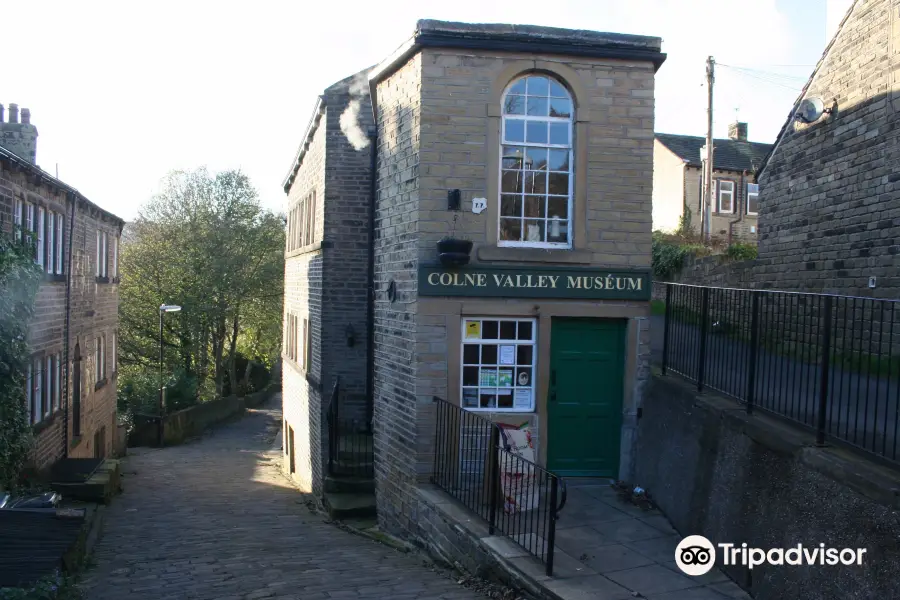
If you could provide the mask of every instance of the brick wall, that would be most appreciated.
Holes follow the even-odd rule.
[[[418,222],[420,210],[420,143],[422,107],[422,57],[418,53],[403,66],[378,84],[378,144],[375,258],[375,331],[376,339],[374,416],[375,420],[376,490],[381,526],[390,531],[411,530],[413,501],[411,487],[415,481],[415,453],[417,406],[415,364],[417,359],[415,325],[419,236],[426,230],[426,224]],[[396,300],[392,303],[384,292],[392,281],[396,287]]]
[[[64,271],[71,271],[69,347],[65,347],[66,301],[66,275],[48,275],[41,284],[35,299],[34,316],[29,325],[28,342],[34,359],[60,354],[68,369],[62,369],[60,408],[34,426],[36,440],[32,462],[37,469],[47,468],[63,456],[90,457],[98,453],[106,455],[111,454],[116,425],[116,389],[113,341],[118,325],[118,285],[113,272],[113,240],[121,234],[122,221],[80,198],[75,200],[74,229],[70,229],[73,204],[62,187],[47,183],[36,183],[33,173],[26,169],[13,169],[7,161],[0,164],[0,222],[5,235],[12,231],[14,201],[18,199],[64,215]],[[81,353],[81,436],[75,437],[72,383],[76,345]],[[98,228],[109,235],[109,281],[99,282],[94,274],[97,257],[96,233]],[[96,337],[105,335],[106,379],[98,385],[96,375]],[[95,448],[94,435],[105,427],[103,448]],[[69,401],[66,415],[66,397]],[[71,237],[71,257],[69,251]]]
[[[321,244],[324,230],[323,218],[324,202],[316,201],[315,243],[286,253],[284,312],[297,316],[297,323],[307,318],[312,338],[310,364],[305,371],[300,364],[283,355],[282,395],[284,420],[294,431],[294,447],[296,471],[292,475],[303,491],[319,493],[322,489],[324,452],[325,447],[322,393],[319,388],[322,376],[322,294],[323,260]],[[315,191],[318,199],[322,197],[325,181],[326,147],[326,129],[320,124],[314,131],[309,146],[288,193],[287,214],[302,199]],[[303,354],[305,342],[300,336],[297,352]],[[285,467],[289,472],[290,457],[285,456]],[[298,324],[297,335],[302,336]]]
[[[759,257],[772,260],[773,268],[766,274],[779,288],[896,298],[900,293],[897,238],[900,234],[900,181],[895,169],[900,150],[893,75],[898,57],[890,52],[898,40],[892,38],[892,15],[899,9],[896,0],[859,0],[814,75],[805,97],[821,97],[827,108],[836,102],[836,111],[809,125],[790,122],[761,175]],[[867,288],[868,276],[877,276],[878,284],[874,290]]]

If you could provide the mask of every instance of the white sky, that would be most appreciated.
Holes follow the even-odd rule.
[[[750,140],[772,142],[825,43],[826,15],[822,0],[520,0],[514,5],[483,0],[349,2],[193,0],[140,2],[0,0],[0,19],[16,19],[3,25],[0,103],[30,108],[39,134],[37,154],[40,166],[77,188],[97,204],[129,220],[157,189],[161,178],[171,169],[207,166],[213,170],[241,167],[251,178],[266,205],[281,210],[285,198],[280,186],[300,141],[318,93],[330,84],[381,60],[411,35],[419,17],[475,22],[513,22],[660,36],[668,59],[657,74],[656,131],[704,136],[706,118],[705,59],[712,54],[718,63],[782,74],[778,77],[718,66],[715,90],[715,136],[724,137],[736,113],[749,124]]]

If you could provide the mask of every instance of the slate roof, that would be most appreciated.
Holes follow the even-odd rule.
[[[718,170],[747,171],[752,172],[759,168],[763,160],[772,148],[772,144],[724,139],[714,139],[714,168]],[[693,166],[701,167],[700,156],[700,150],[706,143],[706,137],[656,133],[656,139],[687,163]]]

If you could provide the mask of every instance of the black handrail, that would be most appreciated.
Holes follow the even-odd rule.
[[[553,573],[556,522],[567,499],[567,488],[564,478],[513,452],[505,441],[500,426],[476,413],[434,396],[436,407],[435,452],[431,481],[487,521],[490,535],[499,530],[545,564],[548,577]],[[501,484],[502,473],[510,474]]]
[[[374,444],[371,423],[368,419],[348,419],[340,417],[340,379],[336,378],[326,415],[328,428],[328,474],[333,476],[374,477]]]

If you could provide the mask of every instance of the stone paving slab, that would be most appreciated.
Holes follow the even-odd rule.
[[[162,449],[130,449],[123,466],[125,492],[109,507],[102,536],[93,555],[96,565],[85,574],[82,584],[87,600],[332,600],[340,598],[474,600],[485,596],[463,587],[415,557],[336,528],[306,507],[306,499],[280,473],[280,444],[274,439],[281,423],[280,394],[241,420],[221,427],[195,443]]]

